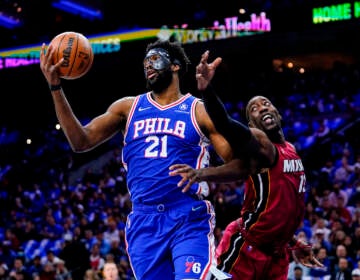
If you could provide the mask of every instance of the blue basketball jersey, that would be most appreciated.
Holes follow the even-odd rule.
[[[124,135],[124,145],[122,153],[123,164],[127,171],[127,184],[133,203],[147,204],[168,203],[178,200],[187,200],[190,196],[205,197],[209,192],[209,186],[204,182],[195,185],[186,193],[182,193],[177,184],[180,180],[180,176],[169,176],[169,168],[172,164],[181,163],[187,164],[195,168],[207,167],[209,163],[209,153],[208,149],[210,142],[201,131],[196,121],[195,114],[195,108],[199,99],[189,94],[184,95],[183,97],[169,105],[161,106],[152,99],[150,92],[136,96],[129,114]]]

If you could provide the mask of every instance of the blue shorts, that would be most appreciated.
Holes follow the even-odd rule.
[[[127,247],[131,265],[136,279],[146,280],[163,279],[169,280],[192,279],[210,279],[210,268],[216,266],[214,238],[213,233],[215,222],[215,213],[213,207],[209,201],[204,200],[194,201],[190,203],[176,203],[169,205],[160,204],[155,206],[137,205],[133,205],[133,210],[128,216],[125,232]]]

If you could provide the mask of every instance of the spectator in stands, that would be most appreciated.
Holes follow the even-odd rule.
[[[55,265],[52,263],[48,262],[43,265],[43,269],[39,275],[39,280],[55,280],[56,271],[55,270]]]
[[[77,221],[76,225],[73,229],[72,238],[73,241],[81,241],[83,237],[82,231],[81,230],[80,223],[81,222]]]
[[[330,237],[330,241],[336,250],[338,250],[342,251],[342,248],[338,248],[339,245],[344,246],[345,239],[346,235],[345,231],[342,229],[338,228],[333,230],[331,235]],[[342,223],[338,223],[336,224],[340,224]]]
[[[337,200],[337,206],[335,209],[337,213],[339,218],[344,225],[347,229],[351,227],[352,223],[352,217],[351,213],[347,207],[346,208],[346,204],[344,200],[344,196],[340,195],[338,195]]]
[[[122,256],[126,255],[125,247],[121,245],[119,238],[115,238],[111,240],[111,247],[108,254],[106,255],[112,255],[115,263],[119,263],[120,259]]]
[[[103,269],[105,263],[105,259],[103,257],[100,253],[100,249],[98,244],[96,242],[91,249],[91,252],[89,257],[90,265],[90,266],[93,270],[98,272]]]
[[[134,279],[133,276],[129,262],[129,260],[127,256],[122,256],[124,257],[121,257],[118,269],[119,269],[119,273],[122,280],[130,280]]]
[[[30,218],[26,220],[25,225],[23,232],[24,237],[23,237],[25,241],[34,240],[39,241],[41,238],[41,236],[35,225],[34,221]]]
[[[47,250],[46,255],[42,257],[40,261],[43,266],[48,263],[50,263],[54,265],[58,263],[60,260],[60,258],[59,257],[55,255],[54,251],[52,249],[48,249],[50,250]]]
[[[72,276],[70,271],[69,271],[65,265],[65,262],[62,260],[61,260],[56,264],[55,269],[55,280],[72,280]],[[74,280],[76,280],[75,278]]]
[[[120,235],[119,230],[117,227],[117,223],[114,217],[109,217],[107,223],[106,229],[103,234],[103,237],[110,245],[113,240],[118,240],[120,243]]]
[[[103,229],[99,229],[96,234],[97,244],[99,245],[100,249],[100,254],[104,256],[109,253],[109,252],[111,248],[111,244],[108,240],[104,238],[104,233]]]
[[[44,227],[42,229],[41,234],[43,238],[52,240],[52,241],[56,240],[61,239],[61,238],[63,234],[63,228],[60,224],[56,223],[56,221],[52,213],[48,213],[46,216],[46,219]]]
[[[17,242],[19,244],[16,246],[20,246],[20,244],[22,244],[26,241],[28,240],[25,235],[25,230],[26,220],[25,216],[20,219],[18,219],[16,220],[14,225],[11,227],[11,231],[12,235],[18,240],[15,243]],[[7,230],[5,233],[5,237],[6,235],[6,234]]]
[[[315,230],[315,233],[312,239],[311,240],[311,244],[312,244],[314,249],[321,250],[319,249],[324,248],[329,252],[331,252],[333,248],[332,249],[332,244],[327,240],[325,238],[325,229],[321,228],[319,228]]]
[[[5,234],[3,242],[6,242],[11,249],[15,251],[19,250],[20,246],[20,241],[16,235],[14,234],[13,229],[9,228],[5,230]]]
[[[31,279],[31,275],[30,275],[28,270],[26,266],[25,267],[24,259],[21,257],[16,257],[11,267],[12,267],[9,272],[9,275],[11,279],[18,279],[18,276],[16,275],[20,274],[23,276],[23,280],[29,280]]]
[[[332,271],[336,270],[339,266],[341,258],[342,259],[346,259],[348,268],[352,269],[353,267],[354,260],[348,255],[347,248],[342,244],[340,244],[336,246],[335,251],[335,255],[334,255],[330,258],[331,264],[331,271]]]
[[[303,268],[299,266],[295,266],[293,270],[294,270],[294,277],[291,279],[296,280],[303,280],[304,278]]]
[[[311,240],[311,239],[313,235],[311,227],[309,221],[308,222],[305,218],[301,223],[296,232],[295,231],[295,235],[297,235],[302,231],[306,236],[306,240]]]
[[[356,257],[357,251],[355,247],[354,248],[354,244],[352,236],[350,234],[346,234],[343,244],[345,246],[348,253],[348,256],[351,258],[352,262],[351,266],[353,267],[355,264]]]
[[[333,207],[330,200],[329,201],[328,192],[326,192],[320,197],[319,202],[319,208],[315,210],[321,212],[321,217],[330,222],[330,218],[331,212],[333,208]]]
[[[40,275],[43,269],[43,265],[41,263],[41,257],[38,255],[36,255],[33,259],[29,261],[28,266],[28,270],[30,275],[33,277],[36,275]]]
[[[329,241],[329,236],[331,232],[331,230],[327,227],[328,223],[328,221],[322,217],[322,215],[315,220],[315,221],[312,226],[312,231],[315,235],[317,229],[321,229],[322,230],[324,235],[323,238],[327,241]],[[314,234],[313,236],[315,236]]]
[[[353,242],[354,250],[356,250],[357,258],[357,260],[360,260],[360,255],[357,254],[358,250],[360,250],[360,226],[359,223],[356,227],[352,228],[352,230]]]
[[[343,199],[343,201],[342,206],[347,205],[348,200],[349,198],[347,192],[343,190],[343,188],[344,184],[338,181],[334,180],[333,179],[332,188],[329,194],[328,193],[328,198],[330,201],[331,207],[336,208],[338,207],[338,200],[340,195]]]
[[[0,243],[0,263],[4,265],[6,265],[6,267],[11,268],[13,267],[15,260],[17,257],[17,252],[11,249],[9,245],[10,245],[9,242],[5,241],[2,241],[1,245]]]
[[[83,244],[84,242],[85,248],[89,251],[90,251],[94,244],[97,243],[97,240],[95,236],[94,237],[93,229],[89,228],[84,230],[84,237],[81,241]]]
[[[309,272],[309,276],[313,279],[325,279],[325,277],[330,277],[331,275],[331,262],[328,256],[328,250],[324,247],[320,247],[320,248],[315,250],[317,259],[323,264],[323,267],[319,267],[311,268]]]
[[[85,274],[83,279],[86,280],[101,280],[101,278],[99,274],[95,271],[92,269],[90,268],[86,270]]]
[[[9,275],[9,279],[12,280],[25,280],[30,278],[27,278],[27,277],[23,271],[18,271],[11,275]]]
[[[340,279],[347,280],[351,280],[351,268],[350,268],[348,259],[344,257],[340,257],[337,262],[332,273],[330,280],[336,280]]]
[[[0,280],[8,280],[9,278],[8,272],[9,269],[6,264],[2,263],[1,265],[0,263]]]
[[[107,205],[106,201],[103,202],[105,203],[90,215],[89,216],[89,225],[91,229],[92,229],[95,236],[97,232],[102,231],[105,227],[105,222],[103,221],[107,220],[108,216],[103,207]]]
[[[85,231],[90,228],[91,228],[91,225],[89,224],[88,217],[87,215],[81,215],[79,218],[78,226],[80,230],[80,235],[77,237],[81,240],[83,240],[85,236]],[[81,206],[82,209],[85,209],[83,208],[85,207]],[[78,206],[79,208],[79,205]]]
[[[350,178],[353,171],[353,167],[350,163],[350,156],[348,156],[344,155],[341,160],[341,164],[339,166],[335,168],[334,177],[334,181],[339,183],[346,184],[347,184]]]
[[[335,170],[334,163],[331,157],[326,160],[325,161],[324,165],[320,168],[320,171],[321,173],[326,175],[326,177],[325,177],[327,182],[332,182],[333,178],[334,178],[334,174]]]
[[[355,190],[353,191],[356,191],[356,186],[360,186],[360,155],[357,156],[357,160],[356,162],[353,166],[353,171],[350,175],[350,177],[348,181],[349,185],[353,186]]]
[[[38,191],[35,191],[34,195],[31,200],[31,203],[29,207],[29,211],[30,211],[33,218],[40,217],[42,214],[45,208],[46,204],[46,199],[43,194],[40,190],[36,190]]]
[[[106,280],[119,280],[119,271],[117,266],[116,263],[112,262],[107,262],[104,264],[103,271],[103,279]]]

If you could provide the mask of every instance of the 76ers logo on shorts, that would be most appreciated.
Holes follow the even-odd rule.
[[[185,264],[185,272],[187,273],[192,272],[197,274],[201,273],[201,264],[199,262],[195,262],[194,258],[193,256],[189,256],[186,261]]]

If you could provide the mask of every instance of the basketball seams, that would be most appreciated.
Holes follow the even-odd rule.
[[[90,42],[89,43],[86,47],[86,53],[90,54],[89,55],[89,59],[87,60],[87,64],[83,74],[80,75],[79,77],[80,77],[86,74],[89,70],[92,64],[93,60],[93,53],[92,48]],[[83,39],[85,42],[87,39],[86,37],[81,34],[78,35],[84,38]]]
[[[84,74],[88,72],[91,66],[93,61],[93,57],[91,44],[89,44],[88,48],[89,56],[88,65],[87,63],[86,70],[85,69]]]
[[[71,49],[70,57],[74,56],[74,59],[72,59],[72,63],[68,73],[67,76],[70,77],[69,79],[73,79],[75,78],[71,78],[71,75],[73,70],[74,66],[77,62],[78,47],[79,43],[79,34],[76,34],[76,41],[75,39],[76,43],[76,45],[75,49],[74,47],[74,45],[73,44],[73,48],[76,50],[75,51],[72,55],[73,49]],[[83,76],[81,75],[79,76],[75,77],[77,78]]]

